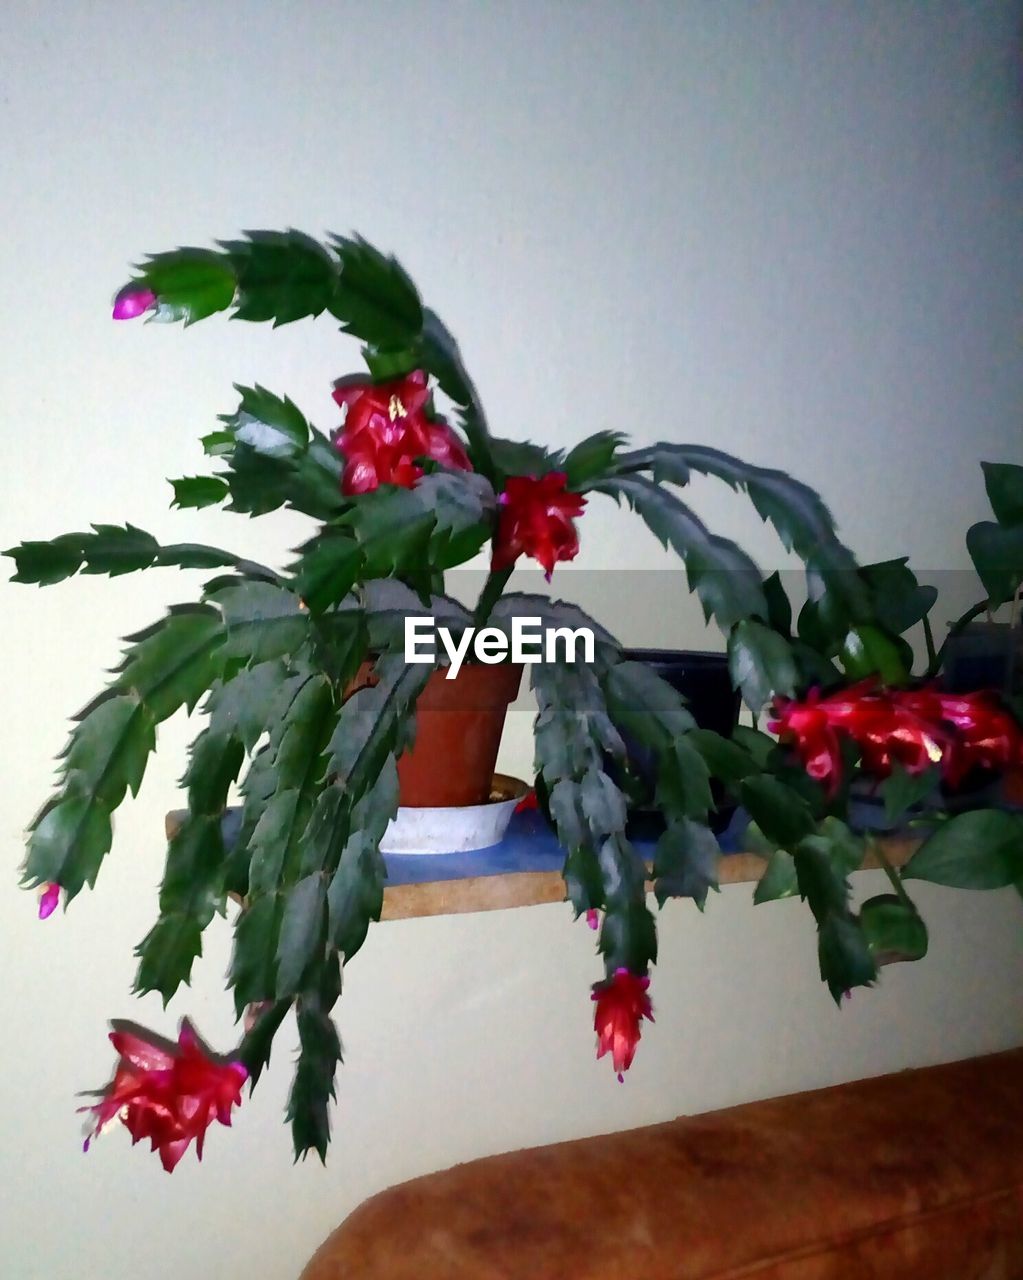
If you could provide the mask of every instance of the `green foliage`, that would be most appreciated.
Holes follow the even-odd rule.
[[[223,247],[228,251],[236,273],[238,290],[234,318],[249,321],[272,321],[275,327],[306,317],[319,315],[330,304],[338,285],[338,268],[332,256],[315,240],[293,229],[284,232],[260,231],[249,232],[245,240],[226,242]]]
[[[658,752],[658,773],[656,791],[656,798],[659,808],[670,818],[690,818],[705,823],[713,803],[707,766],[702,756],[689,742],[687,736],[680,736],[669,745]]]
[[[414,705],[432,670],[428,664],[406,666],[401,658],[384,657],[375,662],[376,683],[353,694],[342,706],[334,732],[326,748],[326,771],[331,783],[320,792],[310,824],[301,870],[310,875],[316,869],[327,879],[327,935],[331,944],[348,959],[360,948],[371,920],[378,919],[382,903],[384,868],[377,846],[397,806],[397,785],[394,759],[409,742],[414,730]]]
[[[741,800],[765,836],[775,845],[791,849],[801,840],[812,833],[816,825],[810,807],[798,793],[784,783],[771,776],[756,776],[744,779],[740,785]]]
[[[620,966],[641,974],[656,957],[656,930],[646,904],[646,867],[625,835],[626,803],[619,786],[605,768],[607,731],[613,717],[595,670],[585,665],[561,663],[533,665],[530,678],[539,704],[535,726],[536,766],[549,794],[550,811],[566,853],[566,882],[576,913],[603,908],[605,913],[599,945],[610,973]]]
[[[670,821],[655,848],[653,873],[655,878],[655,892],[658,902],[662,906],[669,897],[691,897],[702,911],[706,901],[708,890],[718,888],[717,872],[720,850],[714,835],[703,823],[684,816]]]
[[[194,544],[179,544],[166,547],[160,546],[150,534],[129,524],[122,528],[114,525],[96,524],[90,533],[65,534],[49,542],[24,542],[2,554],[15,559],[16,571],[12,581],[42,585],[51,585],[69,578],[79,571],[114,576],[158,566],[173,566],[183,568],[206,568],[233,567],[247,571],[259,568],[226,551]],[[180,481],[175,484],[191,484],[191,481]]]
[[[900,636],[928,615],[937,598],[937,589],[932,586],[921,586],[915,575],[908,567],[908,558],[903,557],[862,567],[859,575],[870,591],[873,613],[879,625],[892,636]]]
[[[261,387],[238,387],[241,399],[236,412],[222,417],[224,428],[203,439],[207,453],[224,461],[229,468],[221,480],[229,489],[231,511],[252,515],[265,514],[286,505],[322,521],[341,516],[348,507],[340,492],[342,462],[329,440],[309,424],[291,400],[278,397]]]
[[[129,695],[115,695],[100,700],[82,717],[73,732],[64,755],[62,772],[65,778],[74,781],[75,787],[93,795],[112,811],[119,806],[127,789],[134,796],[138,794],[149,754],[155,749],[155,718],[148,706]]]
[[[66,890],[68,902],[87,884],[93,887],[102,861],[112,845],[111,810],[91,795],[66,789],[62,795],[50,803],[33,825],[22,882],[28,887],[52,882],[58,883]]]
[[[628,438],[620,432],[600,431],[583,440],[569,451],[559,469],[565,470],[568,489],[578,490],[597,480],[606,478],[613,470],[616,454]]]
[[[1023,816],[993,809],[980,809],[959,814],[942,823],[924,842],[902,870],[905,879],[919,879],[959,889],[994,889],[1011,885],[1023,877]]]
[[[839,1004],[844,996],[858,986],[872,986],[877,977],[877,965],[859,920],[850,912],[830,912],[818,926],[818,958],[821,977],[828,987],[833,999]]]
[[[998,523],[1005,527],[1023,525],[1023,466],[1016,464],[981,462],[987,495]]]
[[[626,500],[664,546],[671,548],[684,562],[690,589],[697,592],[706,618],[713,618],[725,632],[740,620],[753,616],[766,617],[768,612],[759,571],[753,561],[734,542],[710,533],[694,513],[667,490],[640,476],[622,475],[594,484],[595,489]]]
[[[176,608],[162,621],[135,638],[110,689],[81,713],[64,753],[60,776],[61,788],[33,823],[24,870],[24,883],[31,886],[52,882],[61,884],[69,901],[87,884],[92,887],[112,841],[112,815],[129,789],[136,795],[149,753],[155,748],[155,725],[183,705],[191,708],[219,673],[224,635],[219,613],[201,606]]]
[[[602,921],[597,948],[603,957],[609,977],[619,968],[625,968],[636,974],[642,974],[657,958],[657,937],[655,919],[643,900],[636,894],[628,898],[618,894],[609,904]],[[605,883],[633,870],[633,857],[622,840],[608,840],[601,850],[601,868]]]
[[[772,757],[778,752],[778,744],[774,739],[757,729],[743,725],[738,725],[733,729],[731,741],[746,751],[757,765],[762,769],[768,768]]]
[[[1012,599],[1018,591],[1023,580],[1023,524],[1005,526],[991,522],[981,522],[972,526],[967,533],[967,547],[988,597],[989,605],[994,608]]]
[[[172,505],[183,509],[188,508],[199,509],[219,504],[227,498],[230,492],[228,484],[219,477],[201,476],[179,478],[170,482],[174,490],[174,497]]]
[[[767,620],[771,627],[784,637],[790,638],[793,619],[791,603],[782,583],[780,573],[776,570],[766,577],[763,582],[763,588],[768,610]]]
[[[460,471],[445,471],[437,470],[417,482],[414,492],[418,500],[435,517],[429,549],[429,559],[432,570],[439,571],[461,564],[472,557],[490,540],[497,506],[496,496],[490,484],[481,476]]]
[[[868,624],[851,627],[843,641],[839,656],[846,674],[853,681],[876,675],[886,684],[898,685],[906,681],[910,673],[898,645],[878,627]]]
[[[656,480],[685,486],[692,471],[714,476],[732,487],[745,489],[761,517],[772,524],[786,549],[795,551],[804,561],[826,571],[836,592],[854,616],[866,608],[866,593],[856,573],[856,562],[850,551],[838,540],[832,516],[819,496],[807,486],[780,471],[753,466],[716,449],[697,445],[661,444],[618,457],[618,473],[624,475],[650,470]],[[767,619],[766,607],[739,616],[755,615]]]
[[[203,708],[209,719],[211,732],[219,736],[238,738],[246,751],[251,752],[257,742],[272,723],[272,714],[288,669],[282,659],[273,659],[242,668],[215,683]]]
[[[174,607],[165,619],[142,632],[130,637],[133,646],[126,652],[114,687],[120,691],[132,693],[149,709],[158,723],[184,705],[190,712],[220,673],[224,655],[220,651],[226,637],[220,612],[204,605]]]
[[[876,978],[876,965],[860,920],[848,907],[849,850],[840,825],[830,833],[821,832],[802,839],[793,852],[794,861],[800,894],[808,903],[818,924],[818,955],[821,975],[837,1004],[845,993],[860,985],[871,985]]]
[[[287,1106],[287,1120],[291,1123],[296,1161],[314,1149],[324,1163],[330,1138],[329,1104],[335,1099],[334,1080],[338,1064],[342,1061],[342,1050],[337,1031],[328,1011],[320,1000],[303,998],[297,1004],[297,1020],[300,1048],[296,1071]]]
[[[326,528],[299,548],[300,557],[291,567],[297,591],[303,601],[314,614],[319,614],[345,599],[358,580],[363,566],[362,549],[349,528]]]
[[[758,839],[764,843],[769,863],[753,895],[756,904],[799,895],[807,902],[817,923],[819,972],[836,1002],[856,985],[869,985],[876,979],[876,966],[862,923],[849,907],[849,874],[863,864],[864,840],[852,833],[845,823],[831,816],[818,823],[805,799],[778,779],[764,775],[745,778],[740,785],[740,796],[754,819]]]
[[[563,469],[565,459],[560,451],[554,451],[529,441],[521,441],[492,437],[489,442],[490,451],[496,468],[503,479],[512,476],[541,476],[552,470]]]
[[[292,1005],[292,1000],[280,1000],[265,1005],[257,1015],[251,1029],[246,1032],[237,1050],[237,1056],[249,1072],[250,1094],[270,1060],[273,1038]]]
[[[775,695],[793,695],[796,689],[797,667],[791,646],[783,636],[758,621],[747,619],[737,623],[728,634],[728,661],[733,685],[740,690],[746,703],[755,715],[759,715],[764,705]]]
[[[160,318],[179,320],[190,325],[230,306],[235,295],[236,279],[230,263],[223,255],[204,249],[183,248],[151,256],[142,266],[142,282],[158,296]]]
[[[371,921],[379,919],[383,902],[385,866],[378,846],[388,823],[398,809],[398,784],[395,762],[391,759],[385,763],[377,780],[353,811],[347,824],[348,834],[329,885],[327,899],[329,937],[332,945],[346,958],[354,956],[363,944]],[[344,794],[340,788],[335,788],[323,795],[317,817],[325,833],[329,833],[344,804]]]
[[[72,576],[82,567],[84,556],[81,547],[82,540],[90,536],[85,534],[67,534],[50,541],[35,541],[25,542],[2,553],[15,560],[16,568],[12,581],[42,585],[52,585]]]
[[[308,613],[301,609],[299,599],[293,591],[270,583],[239,580],[232,584],[219,587],[208,596],[222,611],[226,634],[223,657],[243,660],[248,664],[259,664],[275,658],[295,656],[309,639],[310,621]]]
[[[602,681],[608,708],[614,722],[634,735],[641,742],[652,747],[665,748],[695,727],[695,722],[678,691],[643,662],[621,661],[610,667]]]
[[[277,952],[276,988],[279,995],[296,993],[301,990],[305,974],[324,946],[326,930],[326,885],[320,872],[313,872],[288,888],[283,897],[281,926]]]
[[[494,485],[499,477],[492,453],[492,443],[483,408],[473,383],[463,364],[457,341],[437,315],[428,308],[424,308],[422,331],[418,340],[422,367],[436,377],[443,392],[450,397],[459,408],[457,421],[467,438],[469,455],[475,469]]]
[[[291,893],[302,876],[303,842],[324,777],[326,747],[338,718],[332,686],[324,676],[312,675],[299,684],[280,721],[271,728],[270,743],[273,786],[249,840],[248,900],[237,922],[231,979],[239,1012],[246,1004],[285,997],[297,993],[303,972],[298,958],[310,955],[322,933],[322,920],[300,909],[303,899],[294,900]],[[299,936],[300,920],[311,937]],[[286,935],[283,928],[286,915],[290,924]]]
[[[988,597],[987,608],[994,608],[1014,598],[1023,584],[1023,466],[982,462],[985,484],[996,522],[980,522],[969,528],[966,538],[967,547]]]
[[[879,967],[892,963],[922,959],[928,951],[928,932],[925,924],[911,903],[894,894],[885,894],[870,899],[862,904],[859,915],[862,929],[875,964]]]
[[[226,853],[220,825],[229,789],[241,768],[244,752],[242,741],[230,733],[218,732],[212,727],[202,732],[192,746],[190,764],[182,781],[188,791],[189,812],[170,841],[160,895],[160,915],[154,927],[136,950],[140,960],[135,986],[137,992],[159,991],[166,1005],[181,983],[189,982],[193,960],[201,954],[201,934],[223,904],[226,888]]]
[[[271,458],[290,458],[307,450],[310,434],[309,425],[296,405],[288,398],[280,398],[257,384],[253,387],[235,386],[241,397],[238,410],[229,418],[224,419],[229,425],[236,444],[245,445],[255,453]]]
[[[362,497],[345,515],[300,548],[300,557],[293,566],[297,590],[312,612],[319,614],[337,604],[358,584],[390,576],[416,586],[427,600],[435,574],[475,553],[490,536],[490,520],[497,503],[488,482],[470,473],[438,472],[424,477],[414,490],[385,486]]]
[[[250,728],[260,745],[253,755],[239,788],[243,802],[240,827],[228,858],[226,883],[229,890],[243,896],[248,893],[253,836],[275,793],[278,781],[274,765],[281,727],[299,693],[316,671],[312,665],[293,660],[289,665],[281,664],[277,686],[257,685],[254,690]],[[232,691],[235,680],[244,679],[244,671],[233,675],[230,682],[225,682],[223,696],[228,699],[228,710],[235,696]],[[211,699],[220,696],[221,690],[215,689]],[[223,723],[223,717],[218,714],[217,723]],[[262,726],[255,730],[261,716]],[[259,672],[258,664],[252,671]]]
[[[737,742],[722,736],[713,731],[696,727],[687,734],[687,743],[698,751],[711,775],[729,785],[738,784],[743,778],[760,771],[760,767],[751,753]]]
[[[940,781],[940,768],[936,766],[918,773],[909,773],[898,761],[894,761],[891,774],[881,784],[879,790],[884,800],[886,821],[893,826],[916,804],[935,793]]]
[[[754,903],[758,905],[767,902],[794,896],[799,892],[798,880],[794,858],[786,849],[778,848],[771,852],[765,872],[757,884],[754,894]]]
[[[408,348],[417,344],[423,325],[423,312],[418,292],[411,279],[394,257],[385,255],[360,237],[350,238],[337,236],[329,238],[340,263],[340,278],[337,290],[329,303],[329,310],[342,322],[344,330],[373,347]]]

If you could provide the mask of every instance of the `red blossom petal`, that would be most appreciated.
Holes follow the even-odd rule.
[[[840,735],[858,746],[862,770],[877,778],[887,777],[896,764],[910,773],[921,773],[940,763],[945,784],[955,787],[974,769],[998,770],[1023,760],[1023,729],[991,690],[952,695],[932,686],[901,690],[880,689],[874,681],[865,681],[822,697],[813,691],[803,702],[778,698],[769,727],[796,751],[808,773],[826,784],[833,793],[841,777]]]
[[[652,1004],[647,993],[650,978],[638,976],[624,968],[618,968],[610,979],[594,985],[591,999],[595,1002],[594,1027],[597,1037],[597,1056],[598,1060],[610,1051],[614,1068],[620,1079],[632,1063],[641,1034],[641,1022],[644,1017],[653,1022]]]
[[[81,1109],[94,1113],[95,1125],[85,1145],[115,1118],[120,1118],[135,1142],[149,1138],[153,1151],[159,1151],[163,1167],[171,1172],[192,1140],[196,1143],[197,1156],[201,1157],[206,1131],[214,1119],[229,1125],[232,1107],[241,1103],[241,1088],[249,1073],[241,1062],[216,1060],[208,1054],[190,1025],[185,1021],[180,1030],[177,1046],[171,1051],[159,1043],[129,1032],[113,1032],[110,1037],[121,1057],[114,1078],[97,1104]]]
[[[567,475],[556,470],[540,477],[526,476],[509,477],[499,498],[500,506],[499,522],[492,555],[492,570],[499,571],[511,567],[523,553],[540,562],[549,580],[556,563],[573,559],[580,549],[573,519],[582,513],[586,500],[583,496],[566,491]]]
[[[357,496],[373,491],[383,483],[411,489],[424,473],[417,459],[430,458],[455,469],[472,470],[471,465],[460,440],[445,423],[429,419],[424,415],[429,393],[425,372],[415,371],[406,378],[375,384],[367,380],[348,380],[335,386],[334,400],[346,409],[344,428],[334,436],[334,445],[345,458],[341,488],[346,496]]]

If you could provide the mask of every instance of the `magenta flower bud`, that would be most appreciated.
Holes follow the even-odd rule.
[[[133,319],[156,306],[157,302],[156,294],[151,289],[132,283],[121,289],[116,296],[112,314],[114,320],[126,320]]]
[[[39,899],[38,916],[40,920],[44,920],[52,914],[59,904],[60,888],[59,884],[50,882]]]

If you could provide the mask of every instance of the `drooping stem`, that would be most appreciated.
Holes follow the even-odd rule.
[[[937,654],[935,646],[933,631],[931,626],[929,617],[925,615],[922,620],[925,641],[928,659],[928,672],[935,666],[937,659]]]
[[[924,679],[933,679],[940,671],[946,649],[949,641],[959,634],[976,618],[990,609],[990,602],[985,599],[971,607],[949,626],[948,633],[935,655],[930,658],[928,667]]]
[[[915,912],[916,908],[905,889],[901,878],[885,852],[880,841],[871,839],[869,846],[880,864],[900,901],[908,909]]]

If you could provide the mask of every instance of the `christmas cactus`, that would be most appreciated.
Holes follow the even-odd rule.
[[[257,386],[239,388],[239,403],[203,441],[213,472],[172,481],[175,505],[265,516],[285,506],[310,518],[309,536],[287,565],[277,568],[191,541],[164,546],[138,527],[108,524],[11,549],[18,581],[46,586],[81,572],[114,575],[168,566],[210,571],[202,594],[131,638],[112,683],[76,717],[54,794],[32,824],[23,883],[41,891],[41,917],[95,883],[112,841],[112,812],[139,789],[160,721],[201,704],[205,725],[193,742],[183,780],[188,812],[169,844],[155,924],[139,945],[136,990],[171,998],[189,978],[214,915],[234,913],[234,949],[227,982],[245,1034],[225,1058],[209,1053],[186,1023],[177,1044],[115,1030],[118,1073],[93,1109],[97,1128],[119,1115],[136,1139],[148,1137],[169,1169],[215,1118],[227,1123],[244,1081],[256,1085],[285,1016],[295,1012],[300,1049],[288,1109],[296,1156],[326,1151],[340,1042],[332,1015],[347,964],[381,912],[386,870],[378,845],[398,806],[397,759],[415,738],[416,706],[432,666],[404,661],[405,619],[430,616],[457,634],[485,624],[508,632],[525,615],[551,626],[590,627],[597,641],[592,661],[555,660],[532,665],[537,786],[565,852],[566,896],[596,929],[604,974],[592,991],[598,1047],[624,1073],[652,1008],[647,990],[658,943],[646,892],[704,902],[716,884],[718,845],[709,825],[712,779],[747,808],[770,861],[757,900],[800,893],[817,919],[821,975],[835,996],[872,982],[884,961],[923,953],[927,937],[894,869],[894,894],[854,911],[847,878],[867,849],[842,816],[845,764],[858,749],[900,796],[948,739],[945,704],[933,712],[941,729],[905,754],[857,739],[855,711],[840,720],[831,690],[846,676],[877,678],[854,696],[884,699],[907,675],[899,633],[920,618],[926,595],[899,567],[859,568],[815,492],[778,471],[747,464],[707,446],[666,443],[630,450],[622,431],[604,429],[562,451],[493,435],[456,343],[398,263],[361,239],[333,238],[324,244],[292,231],[253,233],[213,250],[182,249],[150,257],[115,298],[114,318],[196,322],[218,312],[275,325],[327,314],[360,343],[368,373],[334,382],[334,429],[313,427],[290,399]],[[516,564],[532,558],[547,574],[578,553],[580,523],[600,496],[631,510],[682,560],[687,584],[725,635],[733,678],[755,717],[770,706],[784,745],[750,727],[728,740],[696,726],[680,695],[645,666],[626,659],[613,636],[571,603],[506,589]],[[732,541],[712,533],[678,494],[699,473],[741,490],[806,568],[812,596],[794,632],[786,592]],[[664,828],[650,869],[626,835],[629,768],[623,732],[653,753]],[[444,573],[486,550],[491,570],[472,609],[445,595]],[[1005,866],[986,883],[1021,877],[1018,817],[998,815]],[[918,717],[926,689],[892,702],[886,716]],[[241,825],[228,842],[221,821],[237,783]],[[954,759],[978,762],[985,751],[967,734]],[[376,682],[352,692],[357,672],[371,661]],[[916,869],[939,879],[925,845]]]

